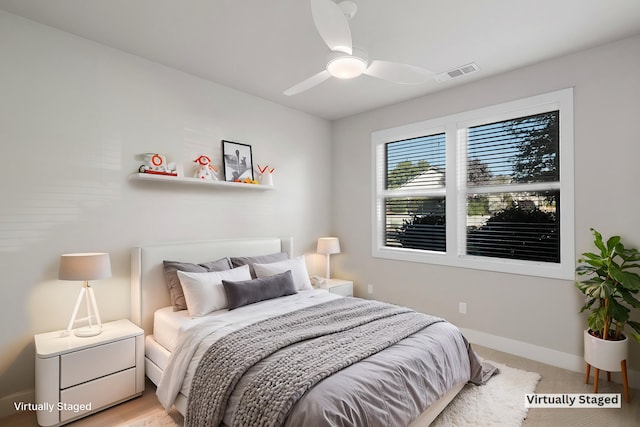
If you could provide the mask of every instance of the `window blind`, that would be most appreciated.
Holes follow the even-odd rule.
[[[470,192],[479,187],[490,190],[491,186],[500,186],[500,192],[467,193],[467,254],[480,256],[560,263],[559,216],[559,190],[554,189],[559,182],[559,110],[472,127],[467,130],[467,185]],[[540,191],[521,191],[534,184],[538,190],[541,184],[549,187]],[[510,186],[517,186],[519,191],[509,191]]]
[[[441,193],[445,186],[446,142],[444,132],[430,135],[392,142],[385,144],[386,172],[386,188],[390,194],[384,199],[385,213],[385,246],[396,247],[445,252],[446,248],[445,198]],[[396,193],[411,194],[404,197],[396,197]]]
[[[444,187],[446,156],[446,144],[444,132],[432,135],[392,142],[386,144],[386,189],[392,189],[433,188]]]
[[[550,182],[559,182],[559,110],[468,128],[467,145],[468,186],[476,186],[515,183]]]

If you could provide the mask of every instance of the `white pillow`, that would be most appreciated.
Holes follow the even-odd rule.
[[[258,279],[281,273],[291,270],[294,283],[297,291],[313,289],[309,277],[305,261],[304,254],[295,258],[277,262],[274,263],[262,264],[257,263],[252,265]]]
[[[212,272],[192,272],[176,271],[181,284],[185,298],[188,311],[191,317],[198,317],[203,316],[213,311],[228,308],[228,303],[222,280],[237,281],[252,280],[248,264],[240,267],[227,270]]]

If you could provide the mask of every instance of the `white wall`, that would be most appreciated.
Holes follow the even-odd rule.
[[[344,253],[333,264],[335,275],[355,279],[358,296],[367,296],[366,284],[374,284],[374,298],[412,306],[422,311],[437,314],[472,332],[479,341],[577,370],[582,369],[582,331],[586,324],[578,311],[584,300],[571,281],[556,280],[432,265],[379,259],[371,257],[371,132],[570,87],[574,87],[575,139],[575,212],[576,254],[591,250],[590,226],[607,235],[620,234],[630,246],[640,247],[640,228],[637,217],[640,210],[638,162],[640,158],[640,73],[640,36],[539,64],[395,105],[336,121],[333,128],[334,195],[334,229],[340,238]],[[631,369],[640,370],[640,346],[632,343]],[[465,316],[457,313],[460,301],[468,303],[468,311]]]
[[[129,317],[129,249],[144,242],[232,237],[293,236],[295,253],[314,252],[316,239],[329,233],[330,217],[326,211],[315,207],[330,205],[330,185],[313,172],[330,168],[330,122],[242,93],[11,15],[0,11],[0,195],[0,270],[4,274],[1,282],[0,339],[0,417],[12,409],[14,400],[31,399],[34,386],[34,333],[65,328],[81,283],[57,281],[58,255],[69,252],[104,251],[111,253],[113,278],[93,283],[103,321]],[[206,154],[221,162],[221,139],[251,144],[255,163],[276,167],[274,178],[277,190],[263,192],[219,190],[187,186],[132,183],[126,178],[142,164],[135,157],[142,152],[162,152],[191,172],[197,155]],[[311,269],[319,267],[311,256]]]

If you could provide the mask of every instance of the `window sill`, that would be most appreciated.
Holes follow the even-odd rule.
[[[527,261],[451,254],[418,250],[385,247],[372,250],[372,257],[402,261],[438,265],[487,271],[531,276],[565,280],[575,280],[574,266],[531,261]]]

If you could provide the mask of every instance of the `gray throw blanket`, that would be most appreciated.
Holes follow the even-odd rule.
[[[424,328],[443,319],[382,302],[352,298],[344,298],[281,315],[246,327],[222,338],[208,349],[198,366],[190,389],[185,426],[218,426],[222,421],[230,395],[243,374],[261,360],[281,349],[280,356],[267,364],[246,389],[241,397],[232,422],[233,426],[281,426],[290,410],[304,393],[324,378],[390,346]]]

